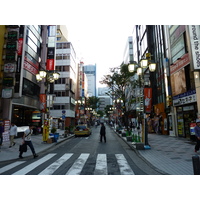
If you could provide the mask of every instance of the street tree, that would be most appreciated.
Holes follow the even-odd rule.
[[[126,104],[124,103],[128,100],[125,97],[125,91],[128,83],[129,84],[133,84],[133,83],[130,82],[130,78],[134,76],[135,72],[130,73],[128,69],[128,64],[126,64],[122,63],[119,68],[110,68],[110,74],[106,75],[105,74],[100,82],[101,84],[105,84],[110,89],[108,93],[107,94],[114,100],[118,99],[123,100],[122,111],[123,109],[124,116],[123,121],[126,127],[127,125],[128,127],[128,117],[130,110],[127,110],[125,106]],[[134,81],[134,85],[135,84],[138,84],[137,81]]]

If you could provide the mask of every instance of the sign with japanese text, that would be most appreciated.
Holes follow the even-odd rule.
[[[152,88],[144,88],[144,97],[145,109],[145,113],[151,113],[152,99]]]
[[[7,73],[11,73],[15,72],[16,67],[16,63],[8,63],[4,64],[4,72]]]

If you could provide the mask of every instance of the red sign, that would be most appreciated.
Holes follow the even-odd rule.
[[[40,110],[42,110],[42,112],[46,112],[46,105],[47,107],[46,102],[46,94],[40,94]]]
[[[38,69],[37,69],[30,64],[30,63],[25,60],[24,61],[24,69],[25,69],[31,73],[35,75],[38,73]]]
[[[176,72],[190,63],[189,53],[188,55],[188,53],[184,55],[177,61],[172,65],[170,67],[170,74],[172,74]]]
[[[19,38],[18,41],[18,55],[20,55],[21,57],[22,53],[23,41],[23,38]]]
[[[50,70],[54,70],[54,59],[47,59],[47,65],[46,69],[52,71]]]
[[[152,88],[144,88],[144,97],[145,109],[145,113],[151,113],[152,99]]]

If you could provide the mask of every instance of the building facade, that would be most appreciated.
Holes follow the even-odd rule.
[[[10,120],[14,122],[19,126],[27,125],[29,123],[35,123],[36,126],[39,122],[35,122],[32,118],[32,114],[34,110],[39,110],[40,106],[39,101],[39,96],[40,88],[37,83],[35,76],[39,70],[41,53],[42,33],[42,26],[37,25],[33,26],[29,25],[7,25],[6,28],[6,35],[4,48],[3,53],[4,65],[4,69],[3,86],[2,93],[3,119]]]
[[[72,45],[72,43],[68,42],[60,42],[60,39],[56,44],[56,62],[55,67],[56,71],[60,73],[60,77],[59,79],[55,81],[54,88],[54,93],[55,97],[56,97],[54,101],[53,106],[50,111],[50,115],[54,118],[57,119],[61,119],[65,121],[65,125],[68,126],[75,123],[75,96],[77,80],[77,72],[76,54]]]
[[[133,34],[133,57],[134,61],[139,62],[144,57],[148,58],[150,62],[154,62],[157,64],[155,72],[150,72],[149,68],[143,69],[143,79],[144,83],[149,79],[148,87],[152,89],[151,111],[146,113],[149,114],[151,121],[150,125],[153,132],[160,134],[167,134],[173,136],[183,137],[193,139],[194,137],[193,132],[191,135],[191,128],[192,124],[199,116],[199,102],[197,96],[199,96],[199,61],[198,56],[199,50],[198,46],[200,33],[199,26],[189,25],[190,26],[182,25],[167,26],[161,25],[138,25],[134,27]],[[137,80],[137,76],[132,78]],[[134,87],[132,91],[137,90]],[[135,100],[137,95],[133,96]]]
[[[88,82],[88,95],[89,97],[94,96],[96,97],[97,96],[96,87],[96,64],[94,65],[84,65],[84,73],[86,74]]]

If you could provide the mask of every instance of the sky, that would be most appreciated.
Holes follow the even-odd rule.
[[[62,0],[47,4],[48,1],[35,0],[33,5],[31,3],[31,9],[24,9],[23,12],[18,12],[18,6],[27,4],[25,0],[20,0],[16,1],[12,0],[12,4],[8,3],[10,13],[14,14],[15,18],[5,18],[9,21],[11,19],[11,24],[15,19],[17,24],[45,24],[66,25],[68,32],[70,41],[74,47],[77,56],[83,61],[85,65],[90,64],[96,64],[97,68],[97,86],[100,86],[99,82],[103,76],[109,73],[109,68],[118,67],[123,62],[123,58],[125,47],[128,37],[132,35],[133,28],[135,25],[142,24],[146,25],[151,24],[175,24],[179,24],[176,19],[180,20],[177,16],[180,11],[183,12],[183,5],[180,10],[180,1],[162,1],[162,5],[160,0],[145,0],[141,1],[129,0]],[[188,21],[183,18],[188,18],[188,15],[181,15],[180,19],[184,19],[185,25]],[[3,16],[8,16],[6,11],[2,10],[5,14],[1,12]],[[179,8],[173,10],[176,12],[168,12],[173,8]],[[12,9],[10,5],[13,5]]]

